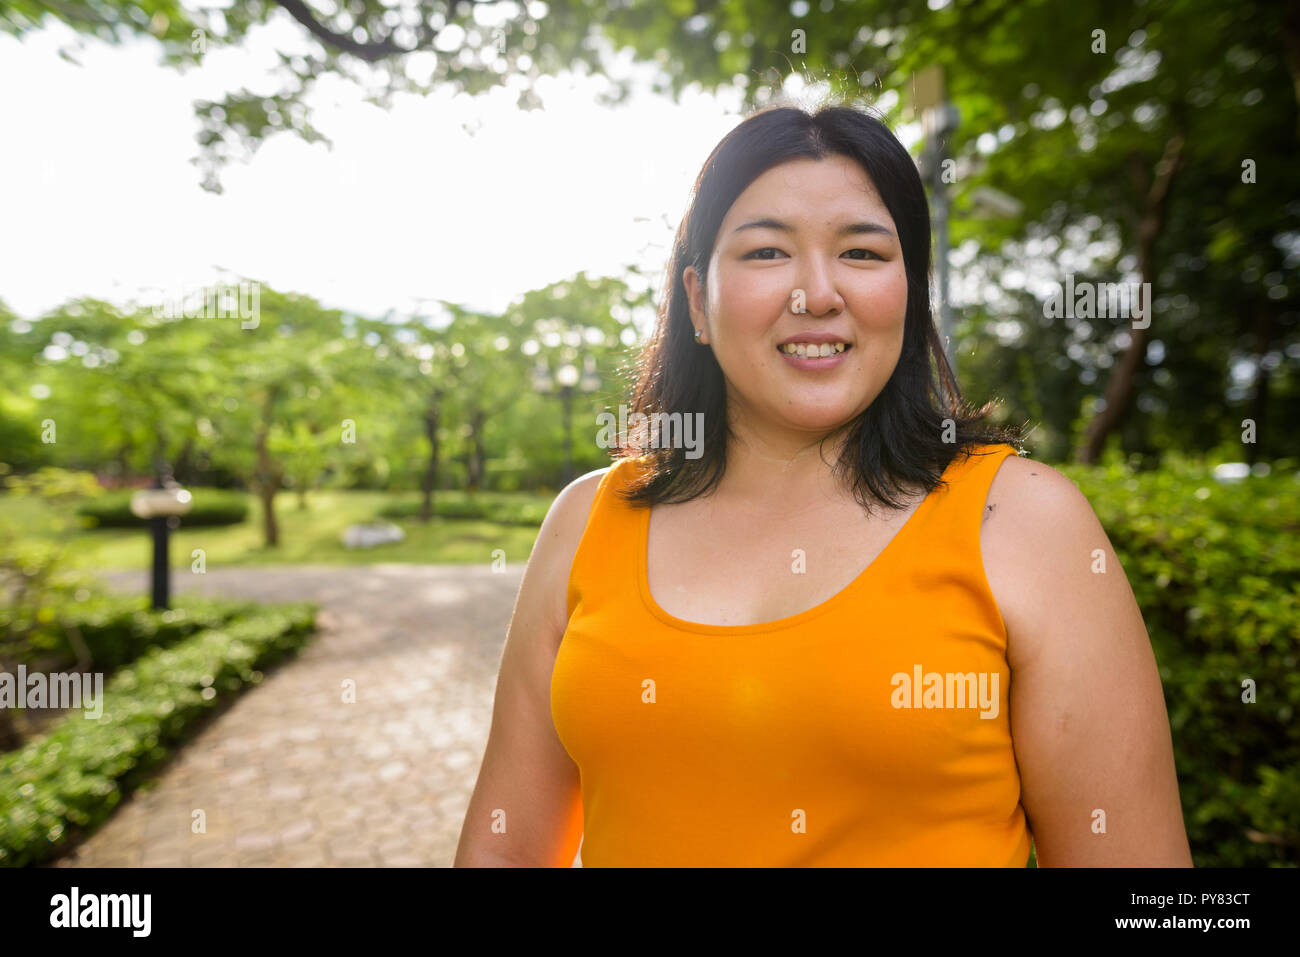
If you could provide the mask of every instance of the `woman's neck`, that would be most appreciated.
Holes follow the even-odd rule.
[[[778,509],[785,507],[795,510],[817,502],[826,503],[839,501],[847,492],[833,472],[846,436],[828,438],[823,434],[767,429],[756,429],[733,425],[733,433],[728,442],[725,473],[717,490],[723,497]]]

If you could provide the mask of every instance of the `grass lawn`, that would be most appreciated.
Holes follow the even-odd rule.
[[[381,507],[396,498],[391,493],[348,490],[309,493],[303,510],[295,493],[281,493],[275,500],[280,543],[276,548],[264,547],[261,504],[250,496],[249,518],[241,525],[187,528],[183,525],[170,535],[170,565],[175,569],[188,569],[193,549],[203,549],[208,567],[253,566],[278,564],[459,563],[492,563],[495,549],[503,549],[505,562],[526,562],[538,530],[534,527],[501,524],[486,520],[437,518],[425,525],[414,519],[394,520],[407,535],[403,542],[351,550],[342,544],[342,532],[350,524],[376,521]],[[69,546],[69,557],[76,565],[101,570],[148,569],[152,560],[152,539],[146,530],[110,528],[94,530],[79,528],[72,507],[54,507],[32,497],[0,496],[0,519],[13,525],[22,537],[52,540]]]

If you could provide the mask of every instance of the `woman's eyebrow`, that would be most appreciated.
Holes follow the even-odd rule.
[[[844,224],[837,230],[836,235],[878,234],[893,238],[895,233],[887,227],[878,223],[867,221],[861,221]],[[732,232],[736,233],[746,229],[767,228],[787,232],[796,232],[795,227],[789,224],[771,217],[763,217],[737,226]]]

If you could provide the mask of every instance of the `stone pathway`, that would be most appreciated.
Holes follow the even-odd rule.
[[[184,746],[153,787],[136,791],[103,827],[55,866],[451,866],[488,733],[499,661],[523,565],[497,573],[487,566],[387,564],[358,567],[298,567],[213,570],[202,576],[173,575],[175,591],[269,601],[319,601],[318,632],[297,658],[281,664]],[[148,590],[145,573],[105,574],[111,588]],[[205,812],[207,833],[191,833],[195,810]],[[343,686],[349,679],[355,683],[355,703],[343,703]]]

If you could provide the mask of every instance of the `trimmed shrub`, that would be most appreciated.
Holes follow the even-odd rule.
[[[232,618],[250,613],[258,607],[258,603],[184,595],[172,597],[171,608],[160,613],[151,609],[149,596],[98,595],[79,601],[60,595],[55,605],[0,607],[0,658],[32,666],[38,664],[46,671],[61,671],[78,661],[78,639],[90,657],[89,667],[108,673],[130,662],[152,647],[167,646],[202,629],[218,627]],[[20,641],[6,640],[6,636],[21,635]]]
[[[189,490],[193,495],[190,512],[180,517],[180,528],[240,524],[246,520],[249,512],[248,496],[245,492],[223,489],[198,488]],[[136,517],[130,510],[130,501],[136,489],[120,489],[107,492],[95,499],[84,502],[76,508],[76,513],[88,527],[124,527],[139,528],[147,525],[149,521]]]
[[[508,493],[474,493],[440,491],[435,494],[434,513],[439,518],[484,520],[501,524],[540,527],[551,501],[530,496]],[[417,499],[401,499],[386,505],[378,511],[381,517],[393,519],[414,519],[420,514],[421,502]]]
[[[102,717],[91,721],[76,712],[60,721],[51,732],[0,759],[0,866],[18,866],[39,863],[53,856],[78,837],[105,822],[115,807],[159,765],[200,719],[264,677],[262,670],[300,649],[314,629],[315,604],[264,606],[255,616],[196,633],[173,647],[153,649],[112,677],[104,688]]]

